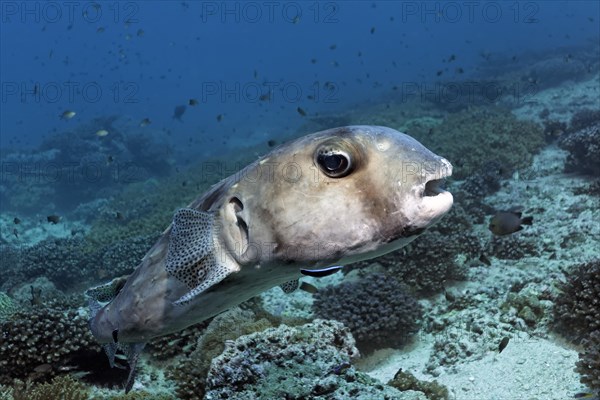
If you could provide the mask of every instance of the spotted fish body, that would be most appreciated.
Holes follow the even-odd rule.
[[[281,146],[236,174],[221,181],[187,207],[176,212],[173,222],[146,255],[112,301],[96,309],[89,326],[99,343],[143,343],[154,337],[178,331],[209,318],[275,286],[295,281],[304,273],[375,257],[406,245],[439,219],[452,207],[452,195],[439,187],[440,182],[452,172],[448,161],[434,154],[411,137],[389,128],[374,126],[351,126],[331,129],[306,136]]]

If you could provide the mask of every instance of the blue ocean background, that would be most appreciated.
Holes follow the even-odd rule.
[[[598,32],[599,3],[590,1],[516,2],[273,2],[154,2],[101,3],[98,9],[91,3],[2,2],[1,46],[2,108],[0,118],[0,148],[33,148],[49,133],[64,130],[68,125],[106,115],[124,115],[140,120],[150,117],[153,130],[162,135],[187,159],[245,143],[290,134],[304,121],[297,107],[313,115],[379,101],[395,87],[415,86],[419,89],[440,79],[473,78],[484,63],[518,55],[548,52],[592,40]],[[191,98],[199,100],[199,107],[189,107],[181,121],[172,118],[174,106],[186,104]],[[75,120],[65,121],[58,118],[66,109],[78,112]],[[268,101],[260,101],[259,96],[272,92]],[[454,71],[458,68],[465,70],[461,77]],[[452,54],[457,58],[451,63],[447,61]]]

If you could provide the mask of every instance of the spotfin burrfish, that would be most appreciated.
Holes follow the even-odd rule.
[[[221,181],[186,207],[177,211],[171,224],[129,277],[88,291],[91,312],[90,327],[95,338],[103,344],[113,367],[117,347],[125,351],[131,368],[126,391],[131,389],[135,375],[135,364],[145,343],[152,338],[178,331],[216,315],[277,285],[288,291],[298,287],[298,278],[304,275],[323,276],[338,270],[337,266],[372,258],[403,247],[441,218],[452,206],[453,196],[441,188],[444,178],[451,176],[452,166],[448,161],[434,154],[410,136],[389,128],[377,126],[348,126],[321,131],[280,146],[239,172]]]

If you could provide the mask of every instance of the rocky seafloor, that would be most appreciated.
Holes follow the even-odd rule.
[[[172,398],[195,399],[351,399],[562,400],[600,387],[600,140],[600,79],[598,74],[576,82],[568,81],[536,93],[536,101],[502,108],[488,104],[448,111],[432,106],[398,104],[319,122],[327,125],[340,120],[387,125],[407,132],[455,164],[455,177],[447,186],[455,197],[455,208],[437,225],[403,250],[374,260],[347,266],[344,272],[320,279],[305,279],[319,289],[315,294],[299,291],[286,295],[278,287],[207,322],[148,343],[133,392],[122,394],[126,371],[109,369],[107,359],[89,333],[82,291],[89,286],[129,272],[168,223],[172,210],[210,186],[210,180],[194,180],[194,170],[164,181],[149,179],[82,206],[55,225],[44,220],[53,209],[20,214],[20,224],[14,224],[15,211],[2,210],[0,302],[0,398],[7,399],[165,399]],[[494,212],[517,207],[534,218],[533,224],[511,235],[496,238],[486,227]],[[500,343],[509,340],[500,352]]]

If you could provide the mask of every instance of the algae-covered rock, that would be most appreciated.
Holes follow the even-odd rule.
[[[202,399],[206,383],[206,378],[212,359],[222,353],[225,347],[225,342],[235,340],[241,336],[261,331],[271,326],[270,322],[263,318],[257,318],[253,311],[243,310],[238,306],[215,317],[198,340],[196,346],[189,356],[182,358],[171,371],[169,376],[177,382],[177,393],[181,398],[190,399]]]
[[[355,370],[350,361],[359,355],[349,331],[339,321],[315,320],[315,322],[298,327],[289,327],[285,325],[242,337],[233,342],[228,343],[224,352],[212,362],[208,375],[205,399],[339,399],[403,399],[402,393],[377,381]]]
[[[429,400],[448,400],[449,396],[449,392],[447,388],[434,381],[427,382],[418,380],[414,375],[409,372],[400,369],[395,375],[393,379],[388,382],[389,385],[403,391],[411,390],[423,392]]]

